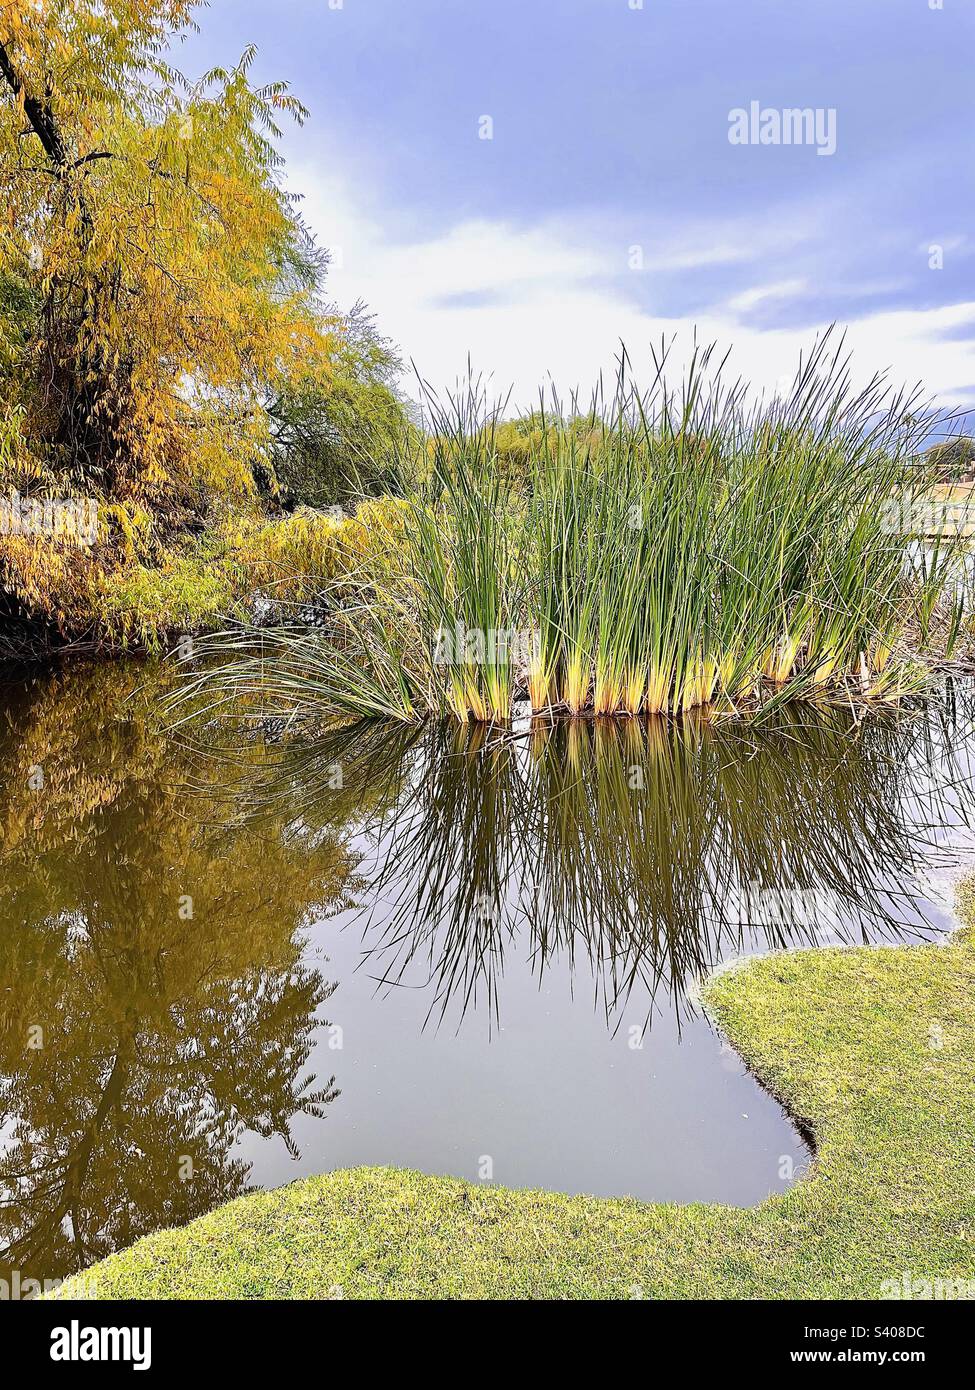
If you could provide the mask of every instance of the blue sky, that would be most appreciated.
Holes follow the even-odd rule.
[[[971,74],[975,43],[975,0],[852,0],[497,0],[214,0],[177,60],[188,73],[233,60],[248,41],[258,44],[257,75],[286,78],[312,112],[306,127],[285,134],[290,185],[305,195],[305,215],[335,255],[331,291],[343,307],[362,296],[426,377],[443,386],[463,371],[467,356],[527,403],[547,372],[564,388],[590,385],[600,367],[610,368],[621,337],[637,361],[661,335],[689,343],[692,330],[736,345],[737,366],[765,384],[790,374],[798,349],[832,319],[846,325],[863,371],[890,366],[897,378],[924,381],[951,404],[975,402],[975,179]],[[763,108],[835,109],[836,153],[821,157],[813,145],[732,145],[728,114],[755,101]],[[492,139],[478,138],[486,115],[493,121]]]

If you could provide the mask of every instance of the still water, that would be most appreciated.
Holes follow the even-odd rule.
[[[970,862],[974,819],[970,696],[955,694],[907,714],[856,721],[844,710],[780,712],[759,730],[701,720],[580,724],[497,733],[355,727],[309,741],[266,735],[202,748],[161,731],[158,671],[132,662],[0,683],[0,1276],[55,1278],[163,1226],[183,1223],[242,1192],[353,1164],[395,1165],[512,1185],[660,1200],[756,1203],[800,1175],[810,1158],[797,1129],[752,1079],[694,1003],[697,980],[728,957],[801,945],[930,939],[951,926],[951,880]]]

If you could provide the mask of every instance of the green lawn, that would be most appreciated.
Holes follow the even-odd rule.
[[[710,1205],[654,1205],[487,1187],[411,1172],[380,1169],[345,1170],[241,1199],[181,1229],[161,1232],[94,1267],[96,1295],[107,1298],[634,1298],[848,1298],[884,1296],[884,1280],[975,1280],[975,944],[970,929],[942,947],[818,950],[762,959],[719,975],[706,989],[707,1004],[758,1076],[816,1131],[819,1154],[812,1177],[751,1211]],[[971,890],[961,905],[969,923],[975,921]]]

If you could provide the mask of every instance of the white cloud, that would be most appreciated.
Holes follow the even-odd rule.
[[[569,226],[550,218],[524,230],[503,219],[465,221],[432,238],[395,241],[337,178],[323,179],[307,167],[294,169],[294,187],[305,190],[304,214],[322,242],[338,253],[329,278],[330,293],[343,308],[362,297],[376,314],[380,325],[436,388],[448,388],[465,375],[468,354],[476,370],[490,374],[500,395],[513,386],[513,402],[524,407],[536,402],[539,387],[551,377],[564,395],[578,386],[587,394],[601,372],[611,372],[622,340],[635,364],[648,363],[650,346],[678,334],[678,349],[688,349],[696,326],[698,341],[733,344],[732,369],[758,387],[771,387],[791,378],[800,353],[809,348],[810,329],[761,329],[741,323],[741,315],[761,300],[798,294],[807,284],[799,278],[751,288],[690,318],[654,316],[627,297],[625,272],[628,238],[597,234],[592,223]],[[876,312],[848,322],[848,343],[863,376],[888,367],[896,383],[921,381],[947,403],[961,404],[975,381],[971,352],[964,341],[939,338],[940,333],[970,326],[975,337],[975,300],[934,309]],[[759,258],[770,245],[765,215],[753,228],[740,223],[731,241],[727,225],[715,231],[710,252],[698,229],[684,248],[675,242],[646,255],[644,272]],[[793,224],[781,235],[794,244],[803,234]]]
[[[761,286],[753,287],[730,298],[727,302],[727,306],[734,314],[743,313],[766,301],[793,298],[805,292],[808,283],[803,279],[795,278]]]

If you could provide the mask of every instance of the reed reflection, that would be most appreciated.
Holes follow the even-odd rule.
[[[438,1020],[482,1007],[498,1018],[506,952],[530,956],[539,979],[557,966],[590,976],[610,1027],[616,1027],[623,1004],[644,999],[648,1019],[665,998],[680,1011],[697,976],[731,954],[809,944],[900,939],[932,930],[924,883],[931,869],[956,859],[958,833],[972,824],[974,788],[963,754],[972,709],[967,698],[962,708],[950,700],[900,717],[878,716],[860,722],[843,709],[780,709],[758,728],[691,717],[678,721],[578,721],[530,728],[519,738],[477,728],[431,727],[416,742],[408,788],[377,832],[371,907],[364,934],[366,966],[385,987],[425,981],[431,997],[428,1018]]]
[[[363,936],[359,969],[376,978],[379,996],[403,985],[426,992],[428,1025],[490,1029],[504,1014],[505,964],[529,962],[538,982],[592,992],[609,1029],[661,1010],[685,1013],[695,978],[729,953],[832,940],[899,939],[928,929],[924,874],[956,859],[973,819],[969,696],[857,722],[843,710],[779,709],[758,727],[695,719],[558,723],[515,730],[350,723],[313,735],[263,726],[189,748],[163,732],[158,716],[166,674],[129,666],[104,666],[5,689],[0,770],[0,1277],[55,1278],[162,1226],[180,1224],[247,1190],[252,1173],[239,1148],[247,1135],[268,1137],[296,1154],[295,1122],[318,1118],[310,1171],[331,1167],[328,1122],[343,1084],[342,1058],[321,1045],[326,1020],[383,1033],[376,1015],[350,1017],[308,935],[328,916]],[[357,1103],[383,1118],[384,1097],[356,1091]]]

